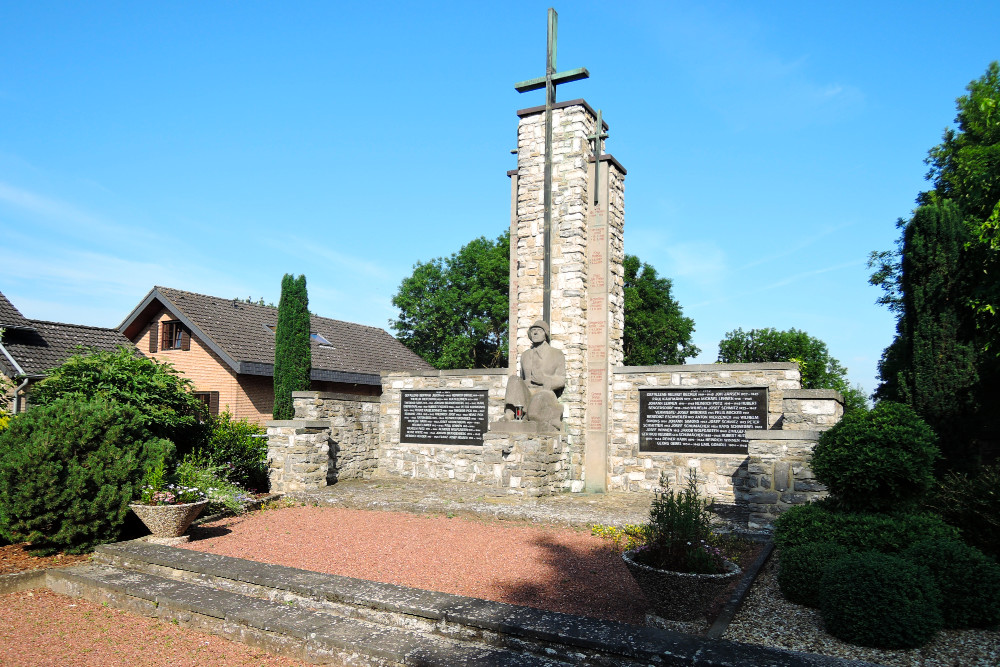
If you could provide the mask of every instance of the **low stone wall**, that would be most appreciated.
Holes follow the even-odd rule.
[[[502,418],[507,369],[461,370],[385,373],[382,377],[383,392],[381,398],[379,428],[379,473],[418,478],[449,479],[479,483],[491,478],[483,464],[481,446],[453,445],[432,445],[401,442],[401,391],[406,390],[461,389],[468,390],[488,390],[487,419],[492,422]]]
[[[767,420],[769,429],[781,423],[783,415],[783,397],[785,392],[800,389],[800,375],[797,363],[778,363],[769,364],[717,364],[635,367],[620,367],[613,369],[611,412],[609,423],[609,491],[651,491],[660,484],[661,474],[669,485],[682,487],[686,484],[689,469],[694,468],[698,477],[699,492],[725,502],[736,502],[736,490],[747,482],[747,456],[732,454],[639,452],[639,390],[650,388],[690,387],[768,387]]]
[[[783,395],[782,406],[783,417],[781,425],[781,430],[825,430],[836,424],[842,417],[844,413],[844,399],[839,392],[832,390],[798,389],[785,391]]]
[[[810,466],[812,453],[821,432],[797,429],[784,431],[748,431],[749,453],[747,461],[745,480],[737,490],[736,501],[746,505],[750,511],[751,527],[770,525],[779,514],[789,507],[818,499],[826,495],[826,488],[816,480]]]
[[[329,466],[330,432],[329,422],[322,420],[299,420],[277,420],[267,422],[268,448],[268,471],[271,491],[284,493],[294,491],[310,490],[326,486]]]
[[[380,405],[380,397],[329,392],[299,391],[292,394],[296,419],[327,422],[330,428],[329,461],[327,482],[333,484],[339,479],[360,479],[370,477],[378,465],[378,448]]]

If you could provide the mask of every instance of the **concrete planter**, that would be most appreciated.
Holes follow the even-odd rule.
[[[130,508],[142,521],[151,532],[154,538],[173,538],[180,537],[208,504],[208,500],[198,502],[174,505],[147,505],[135,503],[130,504]]]
[[[682,621],[694,621],[702,618],[706,607],[721,594],[725,591],[730,584],[741,576],[742,570],[734,563],[725,560],[727,572],[721,574],[695,574],[662,570],[645,565],[635,560],[636,550],[622,553],[622,558],[656,615],[666,619]]]

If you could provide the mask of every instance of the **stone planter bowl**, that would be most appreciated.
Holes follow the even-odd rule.
[[[734,563],[725,560],[727,572],[720,574],[695,574],[660,570],[635,561],[636,549],[622,554],[624,562],[657,616],[667,619],[682,621],[694,621],[703,618],[706,607],[727,589],[730,584],[741,576],[742,570]]]
[[[156,538],[171,538],[180,537],[208,504],[208,499],[199,502],[174,505],[148,505],[133,503],[128,507],[137,515]]]

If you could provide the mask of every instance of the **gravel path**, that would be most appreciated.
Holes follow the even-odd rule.
[[[838,640],[823,631],[819,611],[784,601],[780,593],[776,575],[778,559],[773,557],[758,576],[743,607],[734,618],[723,638],[736,641],[847,658],[896,667],[997,667],[1000,663],[1000,632],[983,630],[943,631],[931,642],[919,649],[890,651],[855,646]]]
[[[55,594],[44,589],[0,595],[0,665],[7,667],[228,667],[299,667],[308,663],[284,658],[215,636],[187,629],[159,619],[148,618],[78,599]]]
[[[192,529],[192,542],[180,546],[194,550],[329,573],[641,625],[644,620],[646,602],[620,558],[603,539],[592,536],[588,530],[505,521],[487,521],[465,517],[427,516],[385,511],[379,512],[331,507],[302,506],[268,510],[244,517],[224,519]]]

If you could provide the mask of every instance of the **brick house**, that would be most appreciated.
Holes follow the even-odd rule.
[[[132,343],[117,330],[90,326],[26,319],[4,295],[0,292],[0,329],[4,330],[0,343],[0,376],[12,383],[13,387],[4,387],[0,394],[13,412],[20,412],[26,409],[25,393],[33,383],[45,377],[50,369],[59,366],[72,355],[85,350],[112,351],[121,346],[132,347]]]
[[[160,361],[169,362],[194,383],[196,392],[214,413],[227,409],[236,417],[262,423],[272,418],[273,398],[274,331],[277,323],[277,308],[199,294],[163,287],[154,287],[119,326],[118,330],[142,352]],[[382,329],[312,315],[311,320],[312,390],[371,396],[381,394],[381,371],[432,370],[430,365]]]

